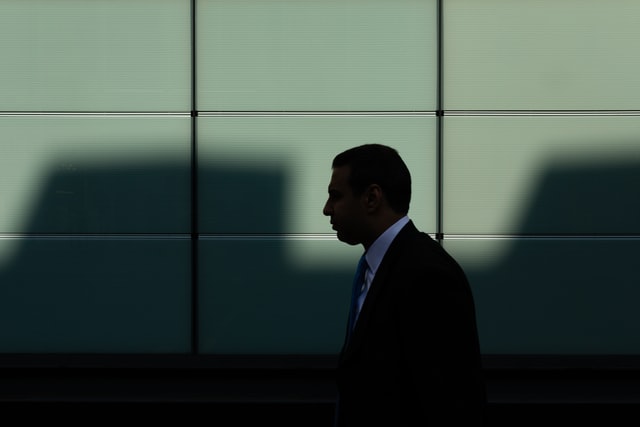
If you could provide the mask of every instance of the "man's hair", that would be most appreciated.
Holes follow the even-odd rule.
[[[355,196],[360,196],[370,185],[375,184],[380,186],[390,207],[398,214],[408,214],[411,195],[411,177],[408,168],[396,150],[390,147],[378,144],[367,144],[346,150],[335,157],[332,164],[333,168],[347,166],[351,168],[348,182]]]

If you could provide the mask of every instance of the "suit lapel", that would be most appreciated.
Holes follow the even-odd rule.
[[[361,344],[370,323],[369,321],[372,311],[376,304],[377,299],[381,291],[389,282],[388,275],[406,240],[412,233],[418,232],[411,220],[398,234],[389,247],[382,260],[379,266],[363,305],[356,324],[350,338],[344,345],[341,357],[343,360],[349,358],[357,349]]]

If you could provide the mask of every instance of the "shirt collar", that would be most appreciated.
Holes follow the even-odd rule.
[[[373,276],[375,276],[377,270],[383,258],[392,242],[400,231],[409,221],[408,216],[404,216],[381,234],[369,248],[365,255],[368,266]]]

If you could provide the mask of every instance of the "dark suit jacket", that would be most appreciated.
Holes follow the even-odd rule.
[[[339,396],[336,418],[338,426],[444,426],[478,426],[482,424],[485,398],[473,299],[466,277],[456,261],[443,250],[441,246],[426,234],[419,232],[410,221],[399,233],[387,251],[372,283],[353,333],[341,352],[337,373]]]

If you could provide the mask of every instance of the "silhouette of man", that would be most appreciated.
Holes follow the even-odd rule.
[[[369,144],[350,149],[334,157],[327,201],[322,212],[329,218],[339,240],[351,245],[363,244],[365,274],[355,280],[347,337],[340,355],[337,372],[338,398],[336,409],[336,425],[343,427],[366,426],[476,426],[482,424],[485,398],[473,299],[465,274],[453,258],[436,242],[426,234],[418,231],[407,215],[411,196],[411,179],[409,170],[395,149],[377,144]]]

